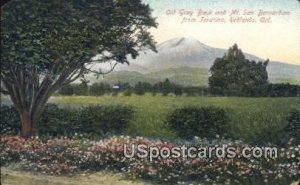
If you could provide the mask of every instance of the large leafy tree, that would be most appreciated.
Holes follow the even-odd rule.
[[[268,75],[266,69],[268,64],[268,60],[262,62],[260,61],[258,62],[251,60],[246,59],[243,53],[236,44],[229,48],[228,52],[221,58],[216,58],[213,65],[210,69],[211,75],[209,78],[209,85],[210,89],[213,94],[221,95],[246,96],[250,96],[258,89],[268,83]]]
[[[149,28],[156,27],[155,19],[151,15],[151,11],[150,7],[139,0],[45,0],[12,0],[1,7],[1,93],[9,95],[20,117],[21,123],[21,135],[24,137],[29,137],[36,134],[38,130],[38,121],[47,101],[53,93],[63,86],[68,84],[81,77],[89,71],[96,72],[102,74],[111,71],[119,63],[128,63],[127,58],[128,55],[134,58],[138,55],[138,50],[146,47],[155,50],[154,42],[149,32]],[[111,63],[111,69],[107,71],[95,70],[91,66],[97,63],[107,63]]]

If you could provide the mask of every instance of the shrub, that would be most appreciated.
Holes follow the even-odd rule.
[[[129,106],[96,106],[77,108],[72,108],[60,107],[54,104],[47,104],[43,112],[39,121],[39,134],[43,136],[47,135],[56,136],[60,135],[70,136],[76,133],[86,134],[93,135],[102,135],[107,133],[116,134],[120,134],[130,122],[132,118],[133,114],[133,108]],[[14,108],[6,106],[1,106],[1,134],[17,134],[19,130],[20,124],[19,116]]]
[[[125,96],[131,96],[132,95],[132,91],[129,89],[128,89],[124,91],[123,94]]]
[[[291,112],[290,113],[288,118],[288,122],[285,128],[285,130],[288,134],[289,138],[294,138],[296,141],[296,143],[300,143],[300,114],[300,110],[295,110]]]
[[[215,138],[217,135],[224,136],[226,135],[224,129],[228,121],[228,117],[223,109],[214,107],[188,107],[184,108],[180,108],[175,110],[168,118],[168,122],[171,127],[178,133],[178,136],[189,139],[195,136],[210,138]]]
[[[114,96],[118,96],[118,92],[112,92],[112,94],[110,95]]]
[[[177,96],[181,96],[183,92],[182,87],[178,85],[177,84],[174,88],[174,94]]]
[[[81,123],[79,121],[80,111],[79,109],[69,108],[62,108],[54,104],[48,104],[45,108],[41,116],[39,123],[40,127],[39,128],[39,132],[42,136],[43,135],[49,134],[53,136],[62,135],[74,135],[75,132],[80,132],[80,127]]]
[[[2,134],[17,134],[20,130],[20,120],[17,112],[14,107],[9,106],[5,105],[2,105],[0,109],[0,119],[1,117],[0,132]]]
[[[81,130],[86,133],[95,134],[100,134],[107,133],[118,134],[122,133],[122,132],[129,123],[132,118],[133,114],[133,110],[132,107],[128,106],[92,106],[81,109],[81,112],[79,120],[80,120],[81,126],[80,130]]]

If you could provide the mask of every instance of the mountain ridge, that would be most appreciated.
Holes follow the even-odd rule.
[[[194,38],[190,37],[179,37],[168,40],[157,45],[157,54],[151,50],[145,50],[139,53],[140,54],[136,59],[128,58],[130,65],[119,65],[113,73],[115,77],[117,73],[121,73],[121,71],[134,72],[138,72],[139,76],[135,73],[136,77],[142,79],[141,74],[145,77],[151,77],[150,73],[163,73],[157,76],[164,76],[165,70],[172,68],[178,68],[177,73],[179,73],[180,69],[184,67],[202,69],[206,69],[207,79],[209,74],[209,70],[213,63],[216,58],[224,56],[228,49],[217,48],[209,46],[201,42]],[[276,81],[287,82],[295,81],[298,83],[300,76],[300,65],[292,64],[288,64],[277,61],[270,61],[267,67],[269,78],[271,82],[278,82]],[[251,60],[260,61],[264,61],[263,59],[254,55],[244,52],[247,59]],[[113,77],[108,74],[106,78]],[[129,78],[132,80],[134,77]],[[204,84],[202,83],[195,83],[198,84]]]

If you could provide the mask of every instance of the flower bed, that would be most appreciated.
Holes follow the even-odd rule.
[[[134,138],[121,136],[95,141],[63,138],[57,139],[51,139],[44,142],[37,139],[33,139],[25,140],[17,136],[5,136],[1,138],[0,149],[1,165],[8,165],[11,163],[19,163],[25,169],[50,174],[72,174],[84,170],[95,171],[104,169],[117,170],[122,171],[127,177],[132,179],[139,178],[149,179],[158,183],[167,184],[179,184],[182,182],[186,182],[190,183],[194,182],[223,183],[227,182],[241,184],[287,184],[300,178],[299,167],[299,146],[290,146],[280,149],[278,157],[274,159],[258,158],[249,158],[237,157],[232,159],[215,157],[209,158],[197,158],[193,159],[189,158],[158,158],[151,161],[147,159],[135,157],[129,159],[124,156],[124,144],[145,144],[148,146],[155,146],[159,148],[166,147],[170,148],[179,145],[159,140],[150,140],[145,138],[139,137]],[[204,140],[191,142],[190,145],[213,145],[215,146],[224,144],[241,148],[248,145],[239,141],[229,141],[220,139],[210,142]]]

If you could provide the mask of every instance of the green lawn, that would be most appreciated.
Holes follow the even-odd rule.
[[[52,97],[50,101],[59,104],[66,106],[82,106],[95,104],[106,105],[117,105],[119,104],[132,105],[136,110],[134,118],[132,122],[127,129],[125,134],[145,136],[149,137],[172,138],[176,138],[176,134],[172,131],[171,131],[166,123],[166,118],[169,113],[176,108],[187,106],[213,106],[229,108],[229,115],[231,120],[227,131],[235,138],[242,138],[248,141],[270,141],[279,140],[282,135],[278,135],[290,110],[300,107],[300,98],[252,98],[230,97],[173,97],[169,96],[167,97],[146,95],[144,96],[135,96],[127,97],[120,95],[116,97],[109,96],[91,97],[74,96],[64,97],[60,96]]]

